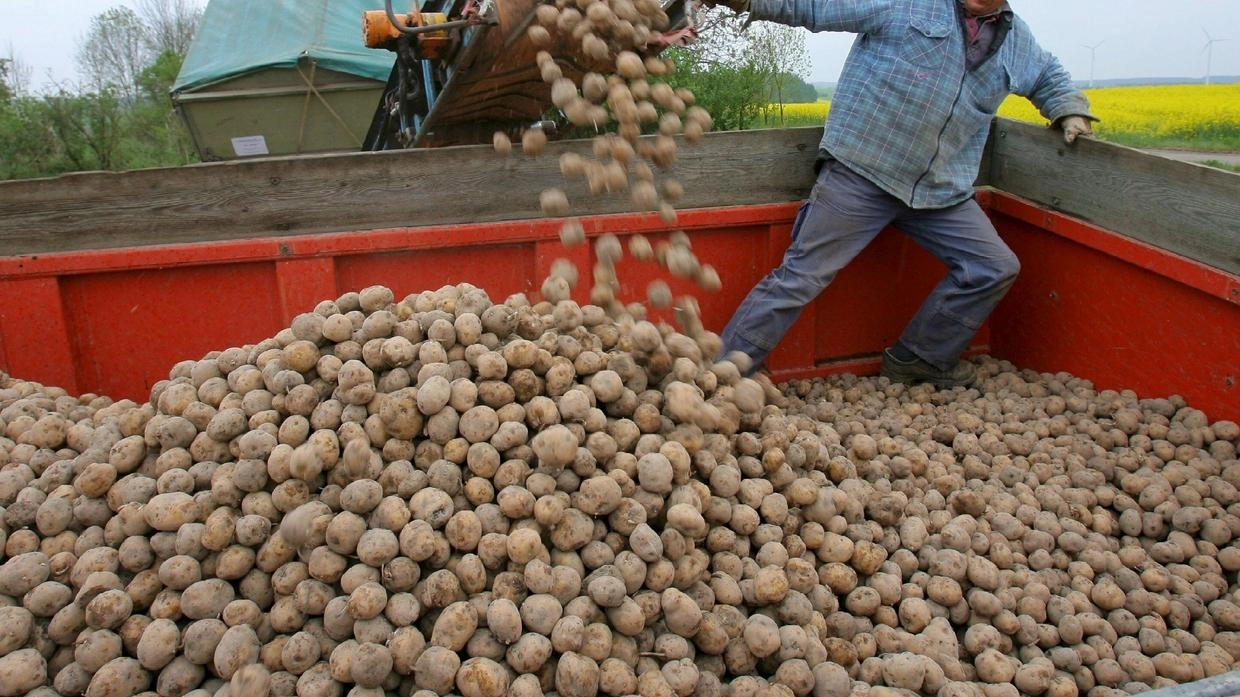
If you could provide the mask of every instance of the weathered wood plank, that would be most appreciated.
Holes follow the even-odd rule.
[[[989,185],[1125,235],[1234,274],[1240,274],[1240,175],[1204,166],[1152,156],[1133,149],[1087,139],[1066,147],[1059,135],[1039,126],[998,119],[992,133]]]
[[[488,145],[417,150],[248,160],[118,173],[80,173],[47,179],[0,182],[0,255],[29,255],[82,250],[230,240],[258,237],[520,219],[538,216],[538,194],[547,187],[560,186],[568,193],[576,215],[629,212],[629,198],[621,193],[591,198],[582,180],[565,181],[558,169],[558,155],[566,150],[587,148],[587,142],[550,143],[542,157],[497,156]],[[679,161],[671,174],[684,184],[686,194],[679,207],[696,208],[794,201],[805,197],[813,183],[812,167],[821,128],[709,134],[696,145],[681,144]]]

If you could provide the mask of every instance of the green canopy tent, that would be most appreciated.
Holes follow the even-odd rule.
[[[391,52],[366,48],[362,38],[362,12],[382,8],[382,0],[210,0],[200,27],[172,90],[172,98],[187,124],[203,161],[255,156],[359,150],[395,60]]]

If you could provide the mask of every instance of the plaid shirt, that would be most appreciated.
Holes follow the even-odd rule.
[[[845,31],[859,34],[848,57],[832,103],[820,148],[913,208],[943,208],[971,198],[991,120],[1003,99],[1012,92],[1026,97],[1051,121],[1075,114],[1090,116],[1087,99],[1073,85],[1057,59],[1037,44],[1028,27],[1020,18],[1006,14],[1000,21],[1011,21],[996,53],[972,70],[967,70],[965,58],[966,43],[957,0],[751,0],[751,17],[819,31]]]

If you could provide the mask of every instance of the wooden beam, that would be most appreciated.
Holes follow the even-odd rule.
[[[485,222],[539,217],[538,193],[551,186],[565,189],[577,215],[630,212],[630,199],[623,193],[591,198],[583,180],[566,181],[557,168],[560,152],[589,150],[588,141],[550,143],[541,158],[525,157],[518,148],[510,157],[499,156],[488,146],[467,146],[417,150],[246,160],[116,173],[104,172],[76,173],[53,178],[0,182],[0,249],[6,255],[22,255],[430,225]],[[697,145],[681,144],[678,163],[668,175],[683,182],[686,194],[678,207],[697,208],[796,201],[808,195],[821,127],[707,134]]]
[[[1067,147],[1059,134],[1039,126],[999,118],[992,132],[988,183],[994,187],[1099,226],[1233,274],[1240,274],[1240,175],[1205,166],[1149,155],[1134,149],[1084,138]]]

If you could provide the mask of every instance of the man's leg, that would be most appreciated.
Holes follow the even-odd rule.
[[[895,222],[897,226],[948,267],[948,274],[931,293],[902,334],[900,342],[919,357],[936,368],[949,372],[958,363],[960,355],[1013,283],[1020,269],[1018,258],[999,237],[993,225],[974,199],[945,209],[908,211]]]
[[[722,333],[723,356],[737,350],[749,356],[755,369],[760,366],[797,319],[803,308],[829,284],[837,272],[857,255],[869,242],[905,208],[900,202],[872,183],[833,160],[825,163],[808,201],[802,206],[792,230],[793,240],[780,265],[766,276],[751,290]]]

